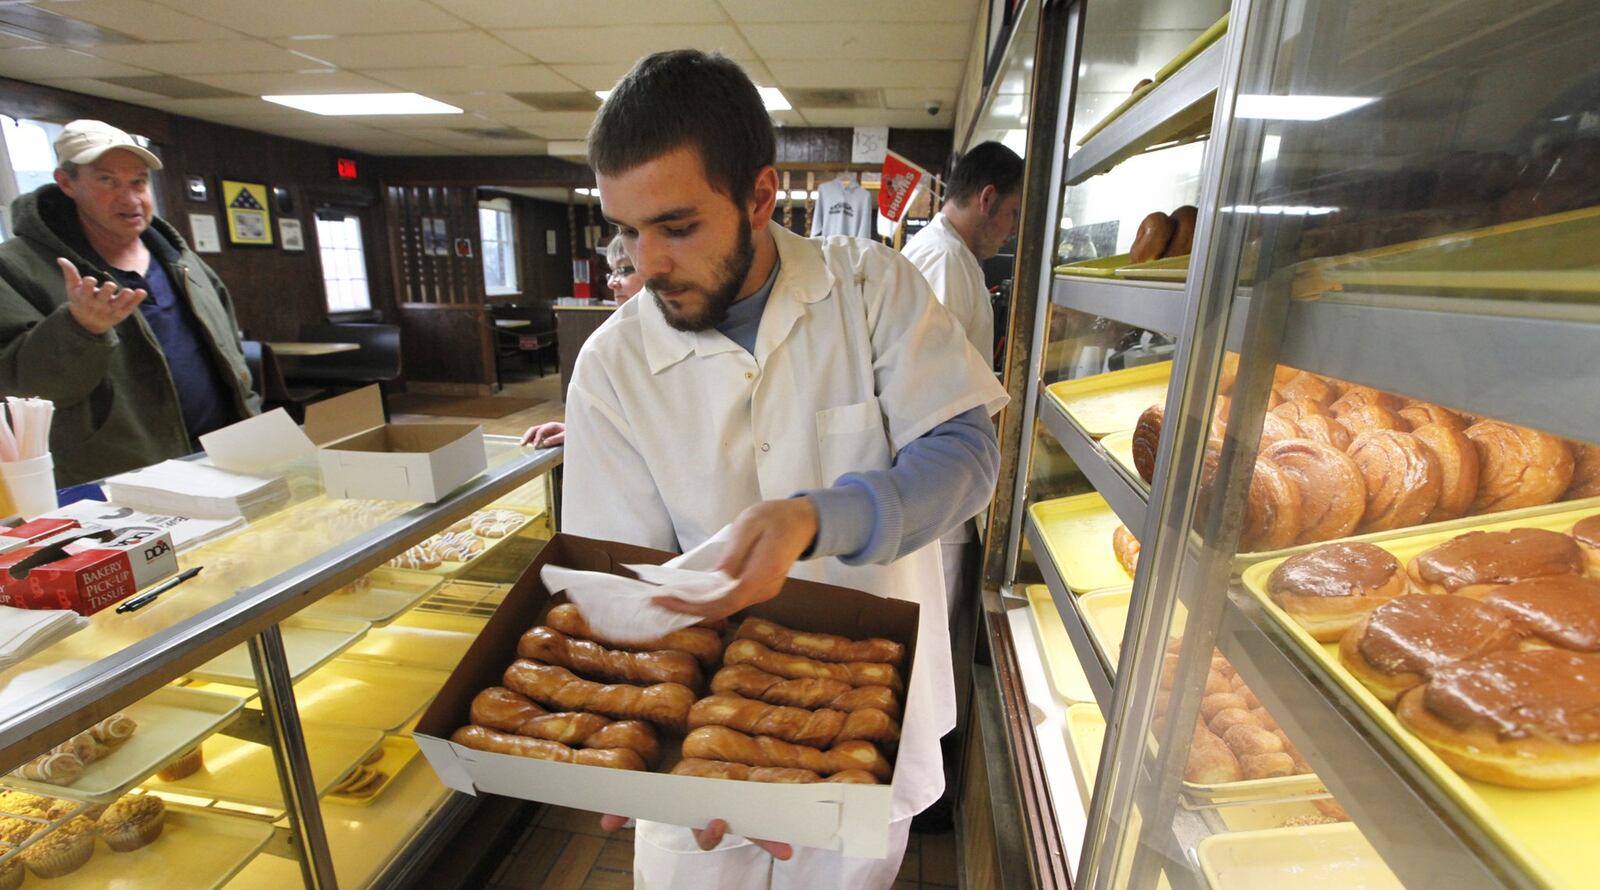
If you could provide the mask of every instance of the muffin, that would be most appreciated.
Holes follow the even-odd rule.
[[[64,876],[73,872],[88,862],[94,850],[95,824],[84,817],[79,816],[72,819],[19,854],[23,862],[35,876],[46,879]]]
[[[100,835],[112,850],[118,852],[129,852],[153,842],[161,833],[164,823],[164,804],[161,799],[152,795],[125,796],[112,803],[100,817],[97,824]]]
[[[14,858],[0,865],[0,890],[16,890],[22,885],[24,878],[24,868],[19,859]]]
[[[183,754],[159,770],[156,775],[158,779],[169,782],[179,780],[195,773],[204,767],[204,761],[203,754],[200,748],[196,747]]]

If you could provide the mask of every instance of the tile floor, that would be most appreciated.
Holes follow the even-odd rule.
[[[497,395],[543,400],[539,405],[503,417],[491,419],[473,418],[454,418],[430,415],[395,413],[391,419],[394,423],[424,422],[450,422],[458,420],[462,422],[481,423],[486,434],[519,436],[530,426],[545,422],[564,419],[564,406],[559,374],[553,371],[542,376],[508,380]]]
[[[600,830],[596,814],[557,807],[546,807],[540,819],[523,834],[495,872],[486,890],[625,890],[632,887],[632,831],[623,830],[609,836]],[[913,832],[899,876],[894,885],[895,890],[954,890],[958,882],[953,834],[918,835]]]

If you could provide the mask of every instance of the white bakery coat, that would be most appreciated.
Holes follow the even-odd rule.
[[[624,304],[588,339],[579,355],[568,392],[562,528],[565,532],[674,551],[693,549],[758,501],[790,497],[801,490],[827,487],[846,472],[888,469],[897,451],[943,422],[977,406],[995,414],[1008,399],[992,373],[964,343],[962,329],[936,301],[917,268],[882,244],[842,237],[811,241],[769,224],[782,263],[751,354],[717,331],[687,333],[670,328],[651,294]],[[791,575],[921,603],[916,662],[897,763],[893,819],[909,817],[937,800],[944,786],[938,739],[954,726],[955,703],[942,579],[936,543],[887,566],[847,566],[833,557],[797,563]]]
[[[903,246],[902,252],[924,275],[938,300],[956,317],[975,349],[992,365],[994,353],[994,313],[980,262],[941,211]]]

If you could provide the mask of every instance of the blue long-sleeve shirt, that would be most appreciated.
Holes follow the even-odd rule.
[[[803,491],[795,495],[810,497],[818,513],[818,533],[808,558],[836,556],[849,565],[888,563],[928,545],[982,510],[992,497],[1001,461],[996,433],[984,408],[978,407],[951,418],[900,449],[888,470],[844,474],[828,488]],[[760,321],[777,276],[776,266],[763,287],[754,294],[729,306],[728,318],[716,329],[753,355]]]

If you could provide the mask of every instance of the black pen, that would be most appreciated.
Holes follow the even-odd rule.
[[[115,612],[120,613],[126,613],[134,611],[146,605],[162,594],[195,576],[202,570],[203,566],[197,566],[182,572],[176,576],[162,583],[149,592],[124,602],[116,607]]]

